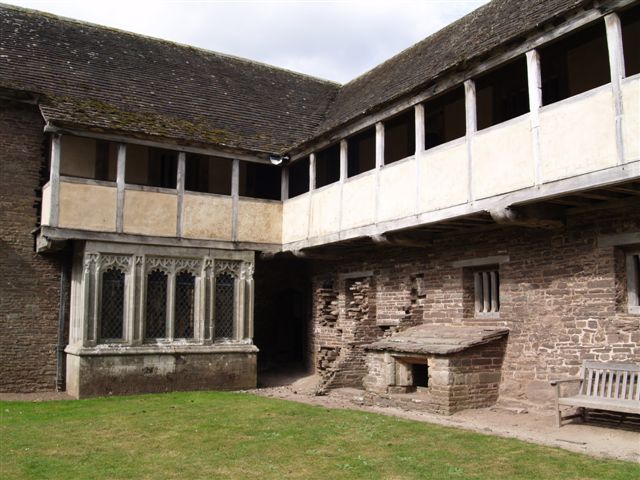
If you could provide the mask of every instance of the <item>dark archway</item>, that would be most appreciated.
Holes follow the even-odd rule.
[[[310,364],[309,340],[310,302],[309,282],[306,262],[295,259],[272,259],[256,261],[255,290],[255,309],[254,313],[255,331],[254,341],[260,350],[258,357],[259,385],[261,374],[285,374],[289,372],[305,372]]]

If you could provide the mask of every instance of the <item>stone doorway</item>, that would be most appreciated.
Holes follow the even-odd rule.
[[[301,262],[285,259],[277,259],[268,261],[257,262],[256,271],[256,285],[254,315],[255,331],[254,342],[259,349],[258,358],[258,385],[272,384],[282,378],[289,381],[292,375],[303,375],[309,370],[309,336],[308,332],[309,312],[309,290],[306,278],[306,265]]]

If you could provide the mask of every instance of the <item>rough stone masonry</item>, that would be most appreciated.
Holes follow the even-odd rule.
[[[361,387],[368,369],[348,353],[359,349],[356,337],[372,342],[389,335],[396,330],[422,323],[449,325],[475,325],[509,328],[499,384],[500,398],[518,400],[540,405],[550,405],[553,394],[548,380],[576,375],[584,360],[640,362],[640,316],[627,313],[624,248],[612,246],[600,247],[598,241],[599,236],[639,230],[640,212],[625,207],[569,216],[565,227],[554,230],[541,230],[518,227],[503,227],[472,235],[450,235],[425,248],[368,249],[336,261],[316,261],[312,268],[314,303],[312,323],[312,349],[317,368],[329,386],[348,386]],[[500,310],[498,315],[484,317],[474,312],[473,278],[470,269],[454,265],[460,260],[498,256],[508,260],[499,265],[500,285]],[[366,297],[369,310],[355,313],[357,306],[352,283],[342,277],[370,271],[368,278],[359,279],[357,300]],[[344,371],[340,376],[334,373],[337,362]],[[416,279],[420,279],[420,296],[417,292]]]

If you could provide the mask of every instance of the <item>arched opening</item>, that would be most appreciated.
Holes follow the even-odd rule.
[[[254,313],[255,331],[254,341],[260,350],[258,357],[258,385],[278,383],[286,383],[286,379],[302,375],[309,370],[310,364],[308,325],[310,321],[310,313],[309,290],[305,263],[298,260],[286,260],[275,259],[267,261],[257,261],[256,266],[256,274],[255,309]]]

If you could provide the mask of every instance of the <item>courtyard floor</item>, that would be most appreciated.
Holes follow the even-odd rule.
[[[261,377],[261,388],[252,391],[259,395],[295,401],[332,408],[347,408],[379,413],[417,421],[459,428],[475,432],[517,439],[542,445],[556,447],[601,458],[618,459],[640,463],[640,418],[635,417],[619,422],[619,418],[594,415],[585,423],[577,420],[567,422],[559,430],[555,424],[554,411],[528,408],[518,405],[500,403],[495,407],[462,411],[450,416],[438,415],[402,407],[385,407],[365,404],[362,391],[348,388],[332,390],[326,395],[320,396],[315,395],[316,377],[296,370],[282,374],[268,374]]]

